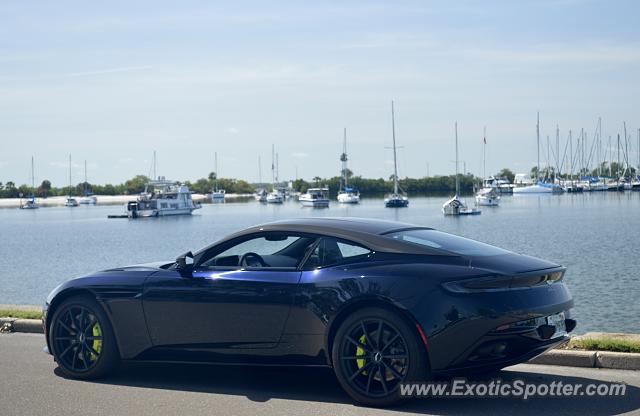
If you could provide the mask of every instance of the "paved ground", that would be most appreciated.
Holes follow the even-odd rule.
[[[589,383],[601,381],[624,381],[628,384],[626,397],[537,398],[525,401],[518,399],[444,399],[415,400],[392,409],[379,410],[355,406],[339,388],[331,372],[323,369],[288,369],[182,365],[127,365],[115,375],[100,382],[88,382],[68,380],[59,376],[52,358],[41,351],[44,341],[42,334],[0,334],[0,415],[151,415],[291,415],[412,414],[461,415],[492,414],[519,415],[612,415],[626,412],[640,414],[640,372],[531,365],[518,365],[494,375],[506,380],[523,378],[530,382],[559,381],[566,383]]]

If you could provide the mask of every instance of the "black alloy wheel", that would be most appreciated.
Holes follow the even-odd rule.
[[[93,299],[86,297],[74,297],[69,299],[57,308],[53,317],[49,332],[50,345],[55,359],[63,373],[67,376],[74,378],[88,379],[101,377],[116,367],[119,360],[119,355],[111,326],[101,307]]]
[[[387,309],[367,308],[358,311],[346,319],[337,332],[333,347],[333,364],[339,381],[347,393],[357,401],[367,405],[382,406],[392,404],[400,398],[400,384],[406,381],[424,381],[428,368],[424,348],[419,342],[413,330],[403,319]]]

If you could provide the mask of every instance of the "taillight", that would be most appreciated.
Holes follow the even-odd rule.
[[[527,274],[511,276],[502,276],[498,275],[448,282],[442,284],[445,289],[451,292],[458,293],[467,293],[505,290],[523,288],[529,288],[545,284],[551,284],[561,280],[565,271],[557,271],[552,273],[540,274]]]

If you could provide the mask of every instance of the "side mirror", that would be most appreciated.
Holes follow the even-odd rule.
[[[176,258],[176,268],[184,277],[191,276],[193,265],[193,255],[191,251],[190,251],[181,255]]]

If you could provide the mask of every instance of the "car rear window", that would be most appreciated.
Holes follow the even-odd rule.
[[[494,246],[469,239],[435,230],[421,229],[415,229],[411,230],[405,230],[393,232],[385,235],[389,237],[415,244],[467,256],[491,256],[511,253],[508,251]]]

